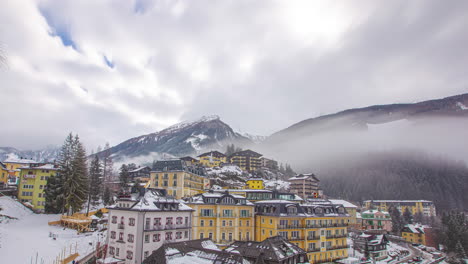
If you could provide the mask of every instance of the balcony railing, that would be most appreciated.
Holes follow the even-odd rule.
[[[118,229],[124,229],[124,224],[118,224]]]
[[[308,235],[307,240],[319,240],[320,238],[320,236],[309,236]]]
[[[293,237],[289,238],[289,241],[300,241],[304,240],[304,237],[300,236],[295,236],[297,237]]]
[[[346,249],[349,247],[345,245],[338,245],[340,246],[327,247],[326,249],[327,251],[332,250]]]
[[[327,239],[334,238],[343,238],[347,237],[347,234],[335,234],[331,235],[327,235],[326,237]]]
[[[176,225],[172,224],[174,225],[163,225],[149,226],[145,226],[144,231],[157,231],[168,230],[183,229],[187,229],[192,227],[189,225],[181,224],[183,225]]]
[[[297,229],[304,228],[304,226],[299,224],[300,225],[282,225],[281,224],[277,225],[277,228],[280,229]]]
[[[307,251],[307,253],[320,252],[321,249],[319,248],[308,248]]]

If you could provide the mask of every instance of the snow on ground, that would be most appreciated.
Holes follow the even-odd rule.
[[[208,168],[206,169],[208,174],[211,175],[225,174],[226,175],[238,175],[238,176],[242,175],[243,172],[242,171],[238,166],[234,165],[227,165],[227,166],[211,168]]]
[[[68,229],[64,230],[61,226],[49,226],[48,222],[60,219],[60,215],[35,214],[11,198],[5,196],[0,198],[0,205],[3,209],[0,213],[12,217],[19,218],[16,220],[11,220],[0,222],[0,249],[1,263],[31,263],[31,260],[35,261],[37,253],[39,263],[51,263],[66,248],[66,255],[69,255],[71,245],[73,252],[76,248],[81,257],[91,252],[95,247],[98,241],[102,242],[105,241],[105,234],[99,233],[98,232],[78,235],[76,230]],[[51,235],[56,237],[55,241],[51,236]]]
[[[264,183],[266,188],[273,189],[277,188],[280,189],[285,190],[289,189],[290,184],[291,183],[286,181],[280,180],[265,180]]]
[[[468,107],[463,104],[464,103],[458,102],[457,101],[457,106],[462,110],[468,110]]]

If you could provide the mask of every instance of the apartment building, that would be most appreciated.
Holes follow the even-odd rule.
[[[33,207],[33,209],[40,211],[44,211],[45,207],[45,195],[44,191],[49,177],[53,177],[57,174],[58,166],[54,164],[32,163],[28,166],[22,167],[20,168],[18,188],[18,201],[30,203]]]
[[[261,241],[269,237],[276,236],[281,236],[287,239],[294,244],[306,251],[310,263],[317,263],[330,262],[347,257],[347,219],[349,216],[342,205],[327,205],[299,204],[294,202],[282,200],[273,200],[269,201],[261,201],[255,203],[255,241]]]
[[[384,211],[389,211],[390,207],[396,207],[400,212],[402,214],[408,209],[413,215],[419,213],[426,217],[432,217],[436,216],[436,209],[432,201],[424,200],[367,200],[363,202],[366,209],[373,209],[375,208]]]
[[[151,189],[146,189],[144,194],[137,193],[117,200],[115,205],[108,207],[109,211],[109,220],[107,237],[108,251],[109,256],[123,261],[127,264],[139,264],[153,252],[159,248],[165,243],[191,240],[192,214],[192,209],[178,200],[166,195],[163,190]]]
[[[290,192],[294,193],[298,195],[304,199],[311,198],[322,198],[321,190],[319,188],[319,180],[314,174],[310,173],[311,174],[300,174],[296,176],[289,178],[288,180],[290,183]]]
[[[185,198],[204,192],[204,190],[210,188],[210,180],[206,177],[204,168],[197,166],[189,166],[183,161],[179,159],[175,159],[171,160],[165,160],[156,162],[150,174],[150,181],[149,188],[162,188],[167,190],[168,194],[173,196],[178,199]]]
[[[190,198],[186,204],[194,209],[192,233],[194,239],[199,239],[208,238],[212,240],[220,246],[226,246],[234,241],[245,240],[253,240],[254,236],[254,204],[250,202],[243,196],[232,194],[226,191],[222,193],[212,192],[203,193]]]

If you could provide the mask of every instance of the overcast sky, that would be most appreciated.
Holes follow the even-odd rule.
[[[56,0],[6,0],[0,4],[0,45],[9,62],[0,69],[0,146],[11,146],[23,149],[35,149],[50,144],[61,144],[69,130],[78,133],[90,149],[109,141],[113,145],[132,137],[157,131],[180,121],[215,114],[238,131],[267,135],[304,119],[355,107],[377,104],[413,102],[468,92],[468,1],[273,1],[236,1]]]

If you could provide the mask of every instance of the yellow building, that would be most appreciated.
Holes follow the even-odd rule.
[[[248,149],[243,151],[237,152],[229,156],[229,161],[234,164],[241,168],[244,171],[252,172],[258,170],[261,166],[262,162],[261,161],[262,154],[253,151]]]
[[[272,200],[270,201],[261,201],[255,203],[255,240],[260,241],[276,235],[282,236],[306,251],[311,264],[316,263],[330,262],[347,257],[347,219],[349,216],[343,206],[339,205],[322,205],[300,204],[289,201],[281,200]]]
[[[204,166],[209,167],[219,167],[221,164],[226,163],[227,159],[226,155],[218,151],[209,151],[211,152],[204,153],[198,156],[199,158],[199,163]]]
[[[206,189],[210,189],[210,181],[205,175],[203,167],[187,166],[185,162],[179,159],[175,159],[173,160],[157,161],[153,169],[150,174],[150,182],[149,187],[154,188],[167,189],[167,194],[175,197],[179,199],[192,196],[201,193]]]
[[[187,205],[194,209],[193,217],[192,234],[193,239],[209,238],[217,244],[221,246],[226,246],[234,241],[246,240],[254,240],[254,204],[250,202],[244,197],[237,195],[229,194],[228,192],[220,193],[210,192],[191,197]]]
[[[264,182],[262,178],[250,178],[246,181],[246,185],[245,188],[248,189],[264,189]]]
[[[18,199],[22,202],[27,202],[31,204],[33,208],[39,211],[44,211],[45,201],[44,190],[47,183],[48,178],[56,175],[57,170],[57,166],[53,164],[31,164],[30,166],[21,168],[20,173],[18,187]]]
[[[37,164],[39,163],[33,160],[20,157],[21,158],[14,157],[10,157],[3,161],[3,163],[10,172],[10,175],[17,177],[20,175],[20,168],[22,167],[29,166],[33,164]]]
[[[240,195],[244,197],[251,202],[263,201],[270,200],[284,200],[299,203],[305,202],[302,198],[296,195],[291,193],[287,193],[279,192],[275,190],[257,189],[223,189],[221,190],[213,190],[216,192],[223,192],[227,191],[232,194]]]
[[[420,225],[418,225],[408,224],[407,226],[406,224],[402,231],[402,236],[407,242],[411,243],[415,243],[419,244],[426,245],[426,234],[424,230],[424,226]]]
[[[6,185],[8,181],[9,171],[6,166],[1,161],[0,164],[0,185]]]
[[[393,207],[397,208],[402,215],[407,209],[414,215],[420,213],[426,217],[431,217],[436,216],[436,210],[434,205],[432,201],[424,200],[367,200],[363,202],[366,209],[371,209],[373,207],[382,211],[390,211],[390,208]]]

